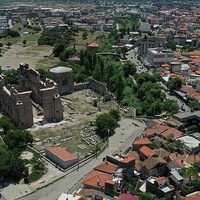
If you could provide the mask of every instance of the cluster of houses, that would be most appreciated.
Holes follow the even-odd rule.
[[[128,153],[124,154],[107,155],[102,162],[90,171],[82,181],[83,187],[80,191],[76,191],[74,195],[82,199],[87,199],[88,196],[96,196],[93,194],[101,194],[98,198],[102,199],[106,196],[122,200],[128,198],[135,200],[140,198],[128,193],[124,193],[123,187],[124,183],[134,177],[139,179],[143,182],[139,188],[140,192],[148,192],[153,194],[160,198],[161,198],[167,195],[172,197],[176,195],[181,200],[200,199],[200,192],[196,192],[189,194],[184,197],[180,195],[180,189],[183,184],[191,184],[191,177],[184,176],[183,170],[192,167],[194,163],[200,162],[200,134],[198,133],[187,134],[173,127],[166,125],[161,121],[157,120],[153,120],[153,124],[143,131],[142,135],[134,140],[132,144],[132,147]],[[188,123],[191,119],[198,118],[198,113],[194,113],[188,112],[187,116],[182,114],[184,113],[176,114],[175,118]],[[176,149],[173,151],[166,149],[166,146],[175,142],[173,141],[179,141],[181,144],[180,150]],[[59,147],[52,147],[57,151],[64,151]],[[49,157],[49,151],[53,152],[52,149],[47,149],[47,156]],[[65,196],[69,194],[63,194],[60,196]],[[77,158],[73,161],[77,162]]]

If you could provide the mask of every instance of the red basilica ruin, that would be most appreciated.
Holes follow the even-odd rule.
[[[42,107],[43,111],[44,118],[48,121],[61,121],[63,118],[63,106],[61,102],[60,97],[58,90],[57,84],[52,80],[47,78],[45,82],[41,81],[40,75],[37,71],[29,67],[29,65],[25,63],[21,63],[19,67],[20,74],[19,79],[19,93],[15,88],[7,89],[3,75],[0,75],[0,104],[4,112],[12,119],[16,126],[20,128],[25,128],[33,126],[33,112],[32,108],[33,102],[37,103]]]

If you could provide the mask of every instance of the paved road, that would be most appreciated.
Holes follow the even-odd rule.
[[[120,126],[116,128],[116,133],[112,136],[110,137],[109,142],[109,147],[105,149],[105,150],[102,154],[98,156],[98,159],[94,159],[90,161],[87,165],[80,167],[78,171],[76,170],[59,180],[48,186],[38,190],[36,192],[25,197],[20,199],[21,200],[53,200],[58,199],[62,192],[66,192],[75,190],[81,181],[90,170],[102,162],[103,158],[107,155],[113,154],[115,152],[120,151],[122,152],[126,150],[128,146],[130,146],[135,138],[140,135],[143,130],[144,130],[145,126],[144,124],[135,120],[129,119],[124,119],[119,122]]]

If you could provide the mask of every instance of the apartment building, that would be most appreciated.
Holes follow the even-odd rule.
[[[170,49],[156,48],[149,48],[147,52],[147,61],[152,65],[155,67],[160,67],[162,64],[167,63],[174,61],[174,56],[173,51],[169,50]]]

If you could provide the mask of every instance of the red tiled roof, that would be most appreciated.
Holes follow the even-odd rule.
[[[189,96],[195,99],[199,102],[200,102],[200,94],[193,89],[193,88],[183,85],[181,89],[181,91],[185,92],[187,96]]]
[[[200,191],[196,191],[196,192],[189,194],[183,199],[185,200],[199,200],[200,198]]]
[[[139,151],[140,152],[146,156],[147,157],[159,156],[156,154],[158,153],[156,153],[148,147],[146,146],[144,146],[140,148]]]
[[[128,163],[133,160],[135,159],[131,156],[128,156],[126,157],[120,162],[124,163]]]
[[[153,143],[147,138],[136,138],[134,142],[132,143],[135,145],[148,145]]]
[[[64,149],[61,147],[50,147],[46,150],[48,151],[55,155],[57,157],[64,161],[67,161],[77,159],[77,157]]]
[[[103,162],[94,168],[95,170],[106,173],[111,174],[118,168],[118,166],[110,162],[106,161]]]
[[[171,158],[171,161],[175,161],[179,166],[181,168],[183,168],[185,166],[184,162],[184,158],[179,156],[181,155],[177,153],[171,153],[169,157]]]
[[[93,42],[88,45],[86,46],[91,47],[99,47],[99,44],[95,42]]]
[[[162,133],[160,134],[165,138],[166,138],[170,136],[171,135],[173,135],[173,138],[176,138],[181,136],[182,134],[180,131],[174,128],[169,128],[169,129],[165,131]]]
[[[120,200],[139,200],[139,198],[128,193],[123,193],[125,194],[120,194],[118,198]]]
[[[107,183],[111,185],[115,185],[115,181],[111,180],[106,180],[105,183]]]
[[[199,162],[200,161],[200,157],[198,155],[192,154],[193,155],[189,155],[186,159],[186,163],[191,164],[191,165],[195,163],[195,162]]]
[[[166,177],[158,177],[160,178],[156,178],[155,180],[160,186],[160,184],[164,184],[164,183],[168,182],[168,178]]]
[[[143,132],[143,136],[147,136],[147,137],[152,135],[155,134],[159,135],[163,132],[169,128],[169,127],[162,125],[158,124],[153,127],[149,129],[147,129]]]
[[[98,188],[105,188],[105,182],[108,180],[110,180],[110,174],[105,173],[101,172],[98,171],[93,169],[93,170],[89,172],[89,173],[83,181],[83,184],[86,185]]]

